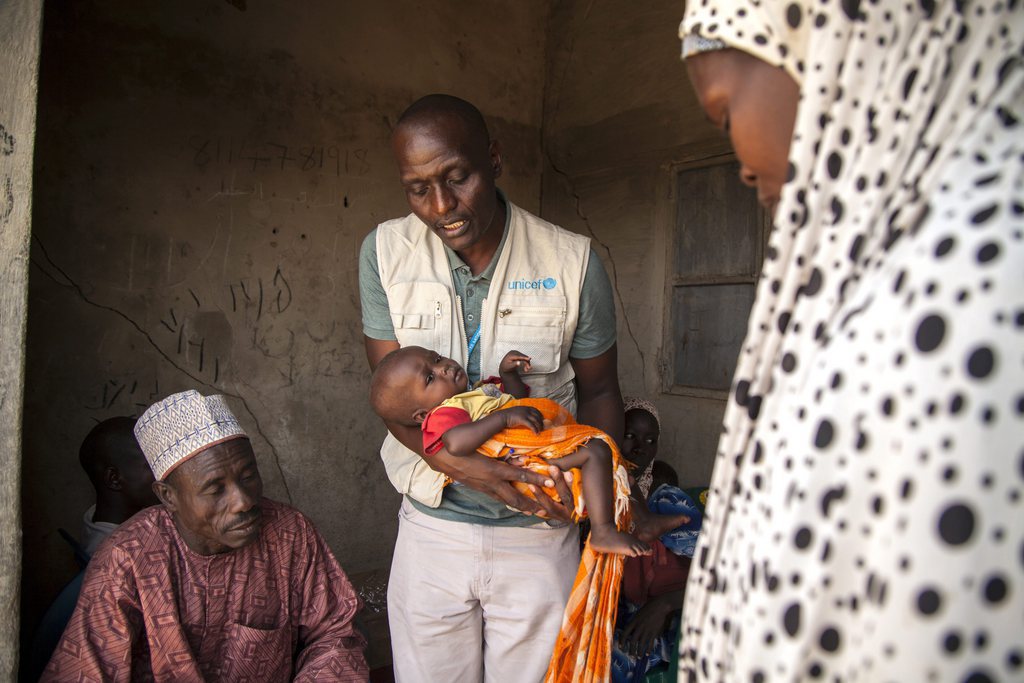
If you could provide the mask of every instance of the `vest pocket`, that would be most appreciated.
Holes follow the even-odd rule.
[[[431,350],[438,350],[436,327],[436,316],[426,313],[392,313],[391,317],[396,337],[402,347],[411,346],[419,346]]]
[[[531,357],[532,374],[542,374],[554,372],[560,367],[566,315],[565,299],[561,296],[547,295],[535,295],[526,297],[504,297],[499,301],[495,335],[495,359],[498,363],[508,351],[517,350]]]
[[[388,290],[388,296],[392,322],[397,339],[402,347],[411,346],[419,346],[449,356],[448,347],[443,336],[447,336],[447,319],[449,304],[448,290],[443,286],[435,283],[403,282],[392,285]]]

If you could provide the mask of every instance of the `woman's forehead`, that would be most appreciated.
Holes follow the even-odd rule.
[[[723,88],[744,74],[750,65],[740,57],[747,54],[740,50],[727,48],[719,50],[706,52],[695,55],[686,60],[686,66],[691,79],[699,96],[715,88]]]

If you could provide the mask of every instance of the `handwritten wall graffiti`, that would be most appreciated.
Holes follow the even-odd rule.
[[[15,197],[12,177],[7,173],[3,173],[0,177],[0,226],[6,225],[12,215],[15,203]],[[6,157],[14,154],[16,142],[14,136],[0,123],[0,156]]]
[[[109,412],[115,405],[126,414],[133,411],[137,413],[143,411],[154,402],[162,398],[159,382],[155,377],[141,382],[137,378],[129,376],[109,378],[93,389],[84,407],[89,410]]]
[[[255,316],[255,321],[259,321],[266,310],[281,314],[290,307],[292,302],[292,294],[291,287],[278,265],[274,274],[265,287],[262,277],[241,279],[235,283],[230,283],[228,287],[231,298],[231,309],[233,313],[241,310],[251,310]]]
[[[13,212],[15,201],[12,178],[7,174],[2,181],[2,187],[0,187],[0,225],[6,224],[9,220]]]
[[[171,352],[176,359],[203,380],[215,384],[220,380],[221,370],[221,356],[229,352],[225,344],[225,334],[227,340],[231,340],[231,327],[222,311],[196,311],[186,312],[170,307],[159,322],[165,338],[170,335],[170,341],[173,347]],[[189,290],[197,308],[201,305],[195,293]]]
[[[202,169],[217,167],[240,167],[256,171],[262,169],[277,169],[281,171],[318,172],[338,176],[365,176],[371,171],[367,148],[348,148],[332,144],[282,144],[278,142],[256,142],[229,138],[194,136],[188,140],[188,146],[192,153],[192,164]]]
[[[168,352],[200,379],[215,385],[222,379],[226,361],[232,354],[232,344],[236,331],[245,330],[251,341],[251,348],[256,349],[266,356],[278,358],[290,356],[294,345],[294,332],[280,325],[275,326],[267,317],[283,314],[293,303],[292,289],[281,267],[277,266],[272,275],[242,278],[225,284],[205,307],[201,294],[190,288],[178,303],[169,307],[159,319],[160,338],[171,347]]]
[[[137,326],[163,360],[151,370],[161,378],[160,390],[167,392],[185,385],[237,395],[261,395],[296,386],[305,387],[341,377],[366,375],[362,356],[350,349],[358,334],[348,325],[338,328],[336,306],[323,321],[315,295],[321,287],[335,286],[329,279],[312,283],[306,273],[334,252],[310,247],[319,235],[310,226],[330,225],[335,242],[341,232],[337,209],[349,207],[348,184],[358,176],[372,177],[369,150],[315,139],[308,144],[245,140],[201,132],[177,147],[177,158],[191,178],[182,197],[175,197],[152,210],[152,223],[128,229],[127,274],[109,283],[113,291],[145,292],[149,303]],[[126,373],[103,381],[88,398],[92,414],[129,411],[160,396],[150,396],[149,365],[145,362]],[[85,269],[87,280],[105,283],[110,274]],[[180,214],[182,219],[166,220],[168,213]]]
[[[3,124],[0,124],[0,155],[4,156],[8,156],[12,155],[15,149],[15,137],[6,128]]]

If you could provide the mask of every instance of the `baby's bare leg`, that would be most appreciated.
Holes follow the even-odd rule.
[[[619,554],[630,556],[649,554],[651,550],[647,544],[627,533],[621,532],[616,529],[614,517],[614,487],[611,449],[600,439],[594,439],[568,458],[578,457],[583,459],[582,463],[575,465],[581,468],[583,491],[591,524],[590,543],[595,551]],[[561,467],[562,457],[557,464]]]

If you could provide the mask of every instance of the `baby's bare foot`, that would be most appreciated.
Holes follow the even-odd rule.
[[[599,552],[624,555],[632,557],[651,554],[651,549],[648,544],[627,533],[618,531],[612,524],[598,526],[592,526],[589,541],[593,550]]]
[[[683,514],[670,515],[650,514],[643,518],[635,520],[635,532],[638,538],[648,542],[652,541],[686,523],[690,522],[690,516]]]

